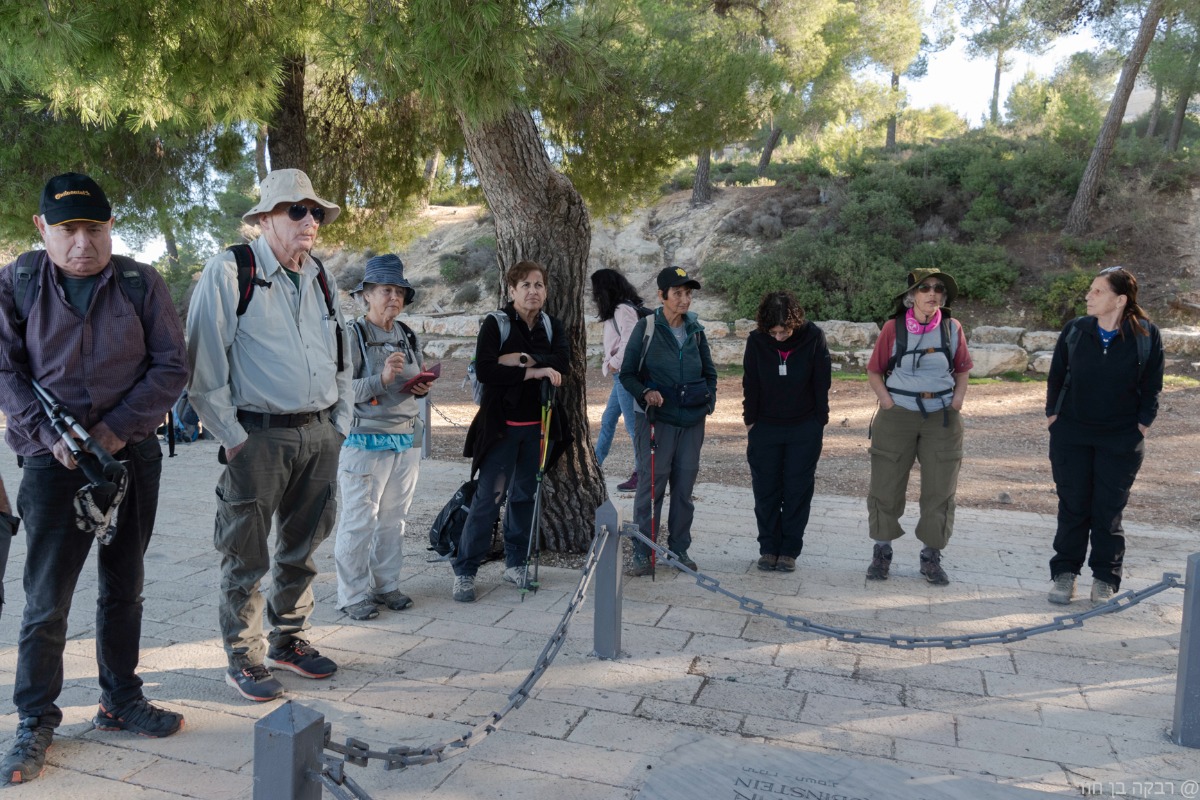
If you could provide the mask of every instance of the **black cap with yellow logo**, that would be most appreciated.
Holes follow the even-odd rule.
[[[39,211],[49,225],[57,225],[72,221],[107,222],[112,218],[112,209],[103,191],[95,181],[88,176],[77,173],[66,173],[51,178],[47,183],[42,194]]]
[[[701,290],[701,284],[695,280],[689,277],[687,272],[679,266],[665,268],[657,275],[657,285],[660,291],[668,291],[671,287],[680,286],[687,286],[695,290]]]

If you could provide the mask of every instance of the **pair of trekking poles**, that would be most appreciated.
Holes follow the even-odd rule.
[[[556,394],[556,388],[549,378],[542,378],[540,387],[541,395],[541,410],[539,440],[539,453],[532,521],[525,563],[524,583],[519,588],[522,603],[527,592],[535,592],[539,589],[541,495],[551,443],[548,435],[551,422]],[[533,578],[528,577],[531,560],[533,565]]]

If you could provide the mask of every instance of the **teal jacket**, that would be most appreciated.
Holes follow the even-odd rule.
[[[717,384],[717,373],[703,327],[693,312],[684,315],[684,326],[688,336],[680,347],[660,308],[653,315],[640,319],[630,334],[619,376],[622,386],[632,394],[642,408],[646,407],[642,396],[648,390],[658,390],[664,397],[664,405],[657,410],[656,421],[680,427],[690,427],[699,423],[714,410]],[[675,403],[671,391],[675,386],[701,379],[707,383],[711,399],[707,406],[681,408]],[[653,323],[655,327],[641,371],[638,369],[642,356],[646,325]]]

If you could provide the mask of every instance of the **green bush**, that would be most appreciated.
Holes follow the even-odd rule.
[[[1064,250],[1077,256],[1080,260],[1089,264],[1095,264],[1104,260],[1110,248],[1108,242],[1104,240],[1084,240],[1071,237],[1064,237],[1062,243]]]
[[[1075,270],[1069,273],[1046,277],[1041,286],[1032,287],[1025,298],[1038,309],[1044,323],[1057,329],[1069,320],[1086,312],[1086,294],[1089,289],[1094,276],[1081,270]]]
[[[1012,224],[1007,217],[1013,211],[992,192],[978,196],[960,223],[960,229],[969,234],[976,240],[984,243],[993,244],[1011,230]]]
[[[1002,247],[984,244],[961,245],[945,240],[941,240],[919,246],[911,250],[904,259],[905,272],[920,268],[937,268],[951,275],[959,287],[960,297],[967,298],[989,305],[1002,305],[1011,289],[1019,277],[1019,271]]]

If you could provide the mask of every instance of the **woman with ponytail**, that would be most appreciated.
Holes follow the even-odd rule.
[[[1049,454],[1059,502],[1057,528],[1050,568],[1053,585],[1047,600],[1057,604],[1070,604],[1090,543],[1092,552],[1086,561],[1093,574],[1091,601],[1106,602],[1119,590],[1125,546],[1122,517],[1129,493],[1144,458],[1144,438],[1156,416],[1163,379],[1164,357],[1160,332],[1137,303],[1138,283],[1132,272],[1120,266],[1103,269],[1093,281],[1086,297],[1087,315],[1068,322],[1058,339],[1049,374],[1046,407],[1050,437]]]

